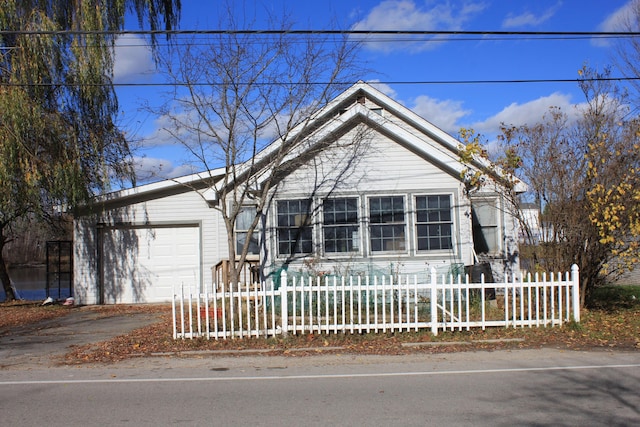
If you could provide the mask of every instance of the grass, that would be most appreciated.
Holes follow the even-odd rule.
[[[617,286],[605,286],[594,289],[592,297],[588,304],[591,309],[602,310],[612,312],[619,310],[631,309],[640,305],[640,285],[621,285]]]

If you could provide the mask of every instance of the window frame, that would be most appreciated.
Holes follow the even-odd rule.
[[[502,227],[502,222],[500,206],[500,200],[498,196],[481,196],[471,198],[472,232],[474,249],[479,255],[482,254],[493,256],[499,255],[502,251],[503,247],[501,231]],[[494,222],[490,224],[481,222],[478,214],[477,205],[490,205],[494,213]],[[478,251],[478,231],[482,232],[482,238],[485,242],[487,246],[487,251]],[[491,245],[486,238],[487,234],[483,230],[493,230],[495,247],[492,251]]]
[[[430,193],[428,194],[418,194],[413,196],[414,208],[413,223],[415,242],[415,248],[416,254],[435,253],[449,252],[455,250],[455,213],[453,203],[453,194],[449,193]],[[441,208],[437,209],[429,209],[429,197],[439,197],[438,203],[440,206],[440,197],[447,197],[449,205],[448,210],[449,220],[444,220],[440,219],[431,221],[427,219],[426,221],[419,221],[420,211],[426,211],[428,217],[429,210],[440,212],[445,210]],[[433,239],[437,239],[442,243],[443,236],[441,233],[437,235],[430,235],[428,231],[430,227],[437,226],[440,230],[443,225],[449,225],[449,247],[440,247],[435,249],[429,248],[420,248],[420,244],[421,240],[425,239],[429,242]],[[418,199],[424,198],[426,205],[424,209],[419,208]],[[425,236],[420,236],[420,229],[421,225],[427,227],[427,232]]]
[[[385,194],[381,195],[373,195],[367,196],[367,209],[368,225],[367,229],[368,233],[367,240],[369,245],[368,251],[372,256],[392,254],[407,254],[409,251],[407,228],[409,224],[407,218],[407,194]],[[385,199],[390,199],[392,208],[394,204],[394,199],[400,199],[402,203],[401,215],[402,221],[394,220],[399,213],[393,209],[387,214],[383,213],[372,216],[373,200],[380,200]],[[379,217],[386,215],[392,215],[392,221],[386,222],[374,222],[375,216]],[[374,233],[374,228],[379,228],[382,233]],[[374,244],[374,239],[381,242],[378,244]],[[392,247],[387,249],[390,242]],[[373,249],[378,246],[382,249]],[[400,229],[401,233],[395,234]],[[391,234],[387,231],[391,229]],[[387,236],[383,235],[387,233]]]
[[[241,224],[242,212],[248,209],[253,209],[254,212],[253,215],[257,215],[257,206],[253,205],[243,205],[240,209],[236,218],[234,225],[234,239],[236,250],[236,256],[240,255],[242,250],[242,246],[240,246],[239,239],[239,235],[248,235],[248,228],[242,228],[238,226],[243,224]],[[252,233],[253,235],[251,239],[253,241],[255,239],[256,251],[251,250],[251,244],[246,256],[260,255],[260,225],[259,221]]]
[[[313,198],[283,198],[275,201],[275,241],[277,257],[282,258],[299,256],[314,255],[314,250]],[[290,209],[292,202],[298,203],[299,208],[301,203],[307,203],[307,213],[293,212]],[[280,212],[281,203],[287,203],[287,214]],[[281,233],[288,233],[287,239],[281,240]],[[288,245],[288,251],[283,253],[282,249],[284,244]],[[280,221],[287,216],[286,226]],[[293,233],[301,233],[296,236],[292,241]],[[300,245],[308,245],[308,249],[304,246]],[[300,221],[300,225],[295,224]]]
[[[356,196],[342,196],[338,197],[333,197],[322,199],[322,214],[321,229],[322,251],[323,256],[347,256],[358,255],[362,253],[361,207],[360,198]],[[355,202],[355,221],[348,223],[340,223],[336,222],[329,224],[326,222],[328,211],[326,207],[327,202],[335,202],[342,201],[346,203]],[[345,251],[333,250],[331,251],[327,249],[328,241],[334,241],[334,247],[339,246],[339,242],[345,242],[349,248]],[[346,230],[347,236],[340,237],[335,235],[330,239],[327,238],[327,232],[331,230]],[[340,211],[334,210],[330,211],[333,215],[342,214],[349,215],[348,206],[344,210]],[[358,233],[354,236],[353,232]]]

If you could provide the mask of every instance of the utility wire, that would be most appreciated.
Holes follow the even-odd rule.
[[[469,85],[492,84],[524,84],[547,83],[571,83],[603,81],[639,81],[640,77],[596,77],[592,78],[554,79],[516,79],[494,80],[461,80],[405,81],[379,81],[371,82],[375,84],[400,85]],[[107,86],[124,87],[166,87],[181,86],[185,87],[206,86],[219,86],[225,84],[216,82],[170,82],[172,83],[154,82],[147,83],[139,82],[119,83],[94,84],[47,83],[0,83],[0,86],[11,87],[78,87],[82,86],[93,87]],[[260,86],[277,85],[288,86],[305,85],[321,85],[325,86],[330,84],[341,85],[350,85],[354,82],[305,82],[301,83],[291,82],[252,82],[251,85]],[[248,83],[234,83],[237,85],[245,85]]]
[[[532,37],[498,37],[494,36],[482,37],[446,37],[435,38],[406,36],[400,37],[360,38],[355,38],[351,41],[357,43],[375,43],[379,44],[406,43],[446,43],[483,41],[481,42],[493,41],[574,41],[598,39],[599,40],[612,40],[620,37],[610,36],[568,36],[564,37],[558,36],[551,36],[542,38]],[[175,41],[171,43],[156,43],[156,47],[206,47],[212,44],[205,38],[195,38],[187,42]],[[130,39],[124,42],[118,42],[116,47],[120,49],[125,48],[134,48],[139,47],[150,48],[150,45],[143,38],[135,39]],[[248,40],[242,42],[247,44],[260,43],[269,43],[268,39],[264,40]],[[12,46],[4,46],[0,45],[0,52],[18,49],[18,47]],[[94,47],[98,45],[91,43],[87,43],[78,47],[83,48]],[[291,40],[290,43],[305,43],[305,40]]]
[[[356,39],[353,41],[364,42],[386,43],[419,42],[442,43],[457,42],[480,41],[528,41],[532,40],[545,41],[567,41],[588,40],[596,38],[600,40],[619,38],[614,36],[600,36],[596,37],[590,36],[550,36],[542,38],[532,37],[502,37],[490,36],[488,37],[473,37],[437,38],[397,37],[382,37],[377,39],[369,38]],[[209,46],[212,44],[203,38],[201,39],[193,39],[196,41],[186,43],[177,41],[173,43],[156,43],[156,46],[163,47],[171,46],[175,47],[186,46]],[[143,39],[134,39],[130,38],[125,42],[118,42],[117,48],[132,47],[150,47]],[[86,44],[85,47],[96,46],[91,44]],[[7,48],[0,46],[0,50]],[[251,41],[246,42],[251,44]]]
[[[476,41],[526,41],[530,40],[549,41],[569,41],[573,40],[630,38],[640,36],[640,32],[546,31],[470,31],[436,30],[197,30],[118,30],[108,31],[46,30],[0,30],[0,38],[4,35],[18,36],[22,35],[39,36],[74,36],[89,35],[120,36],[152,36],[165,35],[174,37],[174,41],[170,45],[176,47],[188,45],[192,46],[207,45],[205,38],[203,43],[181,43],[175,37],[185,35],[199,36],[218,35],[236,35],[253,36],[263,39],[259,42],[268,42],[268,37],[287,35],[295,36],[314,35],[350,36],[351,41],[361,43],[410,43],[425,42],[434,43]],[[13,48],[4,46],[0,42],[0,51]],[[133,44],[129,43],[125,46],[147,46],[144,44]],[[169,46],[163,43],[156,46]],[[245,43],[252,43],[248,39]]]
[[[364,42],[415,42],[419,41],[432,42],[466,41],[475,40],[572,40],[594,38],[624,38],[640,36],[640,32],[557,31],[473,31],[451,30],[258,30],[191,30],[133,30],[91,31],[61,30],[57,31],[35,30],[0,30],[0,37],[4,35],[72,35],[166,35],[170,36],[189,35],[246,35],[263,36],[286,35],[342,35],[365,36],[381,36],[377,38],[364,38],[357,40]],[[520,79],[498,80],[463,80],[441,81],[392,81],[379,83],[398,85],[460,85],[483,84],[521,84],[544,83],[577,83],[581,81],[631,81],[640,80],[640,77],[609,77],[605,78],[575,79]],[[124,87],[211,86],[223,84],[214,82],[203,82],[189,83],[183,82],[161,83],[146,83],[142,82],[95,84],[41,83],[0,83],[0,86],[49,87],[109,86]],[[411,36],[454,36],[449,38],[421,39]],[[262,82],[253,84],[260,85],[286,84],[295,85],[299,83]],[[326,85],[326,82],[313,82],[310,84]],[[0,46],[0,51],[12,48]],[[129,43],[124,46],[137,46]],[[400,38],[390,36],[406,36]]]
[[[608,32],[588,31],[503,31],[467,30],[310,30],[270,30],[266,29],[244,30],[226,30],[220,29],[200,30],[191,29],[187,30],[121,30],[103,31],[81,30],[0,30],[0,35],[166,35],[170,36],[179,35],[384,35],[468,35],[485,36],[489,35],[498,36],[566,36],[595,37],[603,36],[610,37],[635,37],[640,36],[640,32],[634,32],[612,31]]]

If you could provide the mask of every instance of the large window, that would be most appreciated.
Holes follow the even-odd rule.
[[[281,200],[277,202],[277,229],[278,251],[278,255],[308,254],[312,252],[312,236],[311,211],[311,199],[298,199],[296,200]]]
[[[325,253],[345,253],[359,251],[359,239],[358,198],[336,198],[334,199],[326,199],[323,203],[323,223],[324,249]]]
[[[259,235],[258,227],[257,225],[250,237],[248,231],[256,215],[256,206],[243,206],[240,211],[236,219],[235,227],[236,245],[236,253],[240,255],[249,236],[249,243],[248,254],[259,254]]]
[[[431,195],[429,196],[420,196],[416,197],[416,217],[417,249],[420,251],[452,249],[452,219],[450,195]]]
[[[494,254],[499,253],[500,249],[499,236],[499,219],[496,199],[490,199],[473,199],[471,203],[472,207],[473,235],[475,253],[487,253]]]
[[[402,251],[406,250],[404,197],[400,196],[386,196],[384,197],[373,197],[369,199],[370,243],[372,252]]]

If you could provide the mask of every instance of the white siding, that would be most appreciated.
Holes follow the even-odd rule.
[[[348,148],[341,148],[333,151],[327,150],[310,166],[301,168],[290,175],[279,186],[276,199],[307,197],[312,194],[319,201],[330,189],[333,196],[359,197],[361,215],[366,215],[368,195],[400,195],[405,197],[408,248],[406,252],[394,254],[374,254],[365,250],[356,256],[332,256],[330,260],[326,258],[315,261],[315,268],[329,272],[354,270],[358,271],[367,270],[389,274],[391,271],[403,274],[426,274],[432,266],[444,273],[448,272],[452,265],[469,264],[473,263],[472,248],[472,233],[469,201],[465,195],[459,178],[442,169],[381,133],[374,131],[364,143],[367,147],[344,177],[340,175],[346,172],[334,160],[348,158]],[[453,202],[454,248],[450,251],[440,251],[432,253],[418,253],[415,249],[414,218],[412,214],[415,195],[450,194]],[[314,234],[317,243],[322,242],[319,213]],[[342,137],[341,141],[352,141],[356,136],[355,130]],[[302,261],[292,262],[292,268],[303,270]],[[284,260],[271,258],[267,264],[279,265]],[[270,253],[276,254],[275,238],[272,238]],[[363,228],[367,227],[367,218],[361,218]],[[275,216],[275,207],[269,215],[272,220]],[[368,242],[364,241],[363,248],[368,248]],[[315,188],[319,183],[323,183],[319,188]]]
[[[226,233],[220,237],[220,215],[218,211],[210,207],[199,195],[191,190],[180,194],[159,196],[155,198],[123,207],[104,209],[103,213],[77,218],[74,231],[74,280],[75,296],[80,304],[93,304],[99,302],[98,288],[100,279],[99,266],[99,246],[103,237],[99,235],[117,226],[118,228],[135,227],[141,230],[167,229],[160,234],[171,232],[172,225],[184,226],[198,224],[198,242],[192,242],[196,234],[189,234],[187,241],[173,240],[180,243],[175,247],[163,247],[164,243],[153,246],[154,256],[162,257],[162,251],[173,251],[171,256],[180,256],[181,251],[186,250],[192,252],[195,244],[199,245],[198,258],[198,273],[196,278],[198,286],[211,286],[211,268],[226,252],[226,247],[220,243],[226,243]],[[131,258],[125,262],[117,258],[126,256],[126,250],[138,257],[143,257],[143,253],[136,254],[137,250],[143,251],[143,246],[135,250],[129,246],[126,238],[120,232],[111,242],[121,249],[115,258],[103,255],[102,260],[105,264],[103,270],[107,273],[114,270],[112,263],[119,262],[122,266],[130,264]],[[150,286],[157,283],[168,274],[158,264],[150,263],[157,266],[149,270],[149,265],[144,266],[147,270],[139,270],[135,273]],[[140,295],[136,296],[131,289],[121,289],[122,297],[115,297],[106,302],[136,302],[143,299]],[[142,231],[136,231],[138,243],[152,244],[153,240],[149,240]],[[188,279],[176,275],[175,280]],[[193,274],[189,273],[189,280],[193,281]],[[102,231],[98,232],[100,226]]]
[[[95,304],[99,301],[98,288],[98,283],[97,232],[95,216],[77,217],[74,221],[74,272],[73,276],[74,288],[74,295],[77,304]]]
[[[355,165],[349,163],[349,171],[346,177],[342,177],[338,185],[338,189],[364,191],[394,191],[400,189],[426,189],[460,188],[460,180],[403,147],[383,134],[374,131],[357,149],[365,152],[358,152],[355,161]],[[336,177],[346,169],[335,163],[336,159],[342,160],[347,159],[351,160],[348,152],[352,147],[342,149],[321,155],[311,167],[301,168],[286,178],[281,187],[280,194],[293,193],[310,193],[318,182],[325,182],[326,188],[335,183]],[[341,138],[346,141],[353,140],[356,132],[352,131]]]

